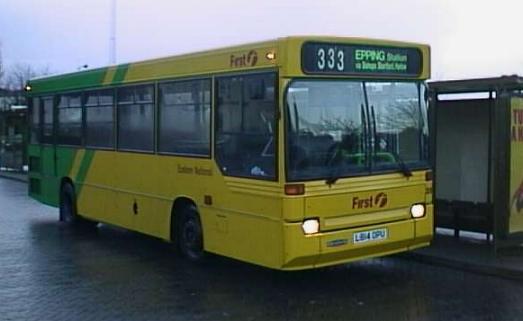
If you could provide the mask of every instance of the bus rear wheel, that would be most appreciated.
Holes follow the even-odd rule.
[[[73,186],[69,183],[65,183],[61,189],[60,195],[59,216],[60,220],[71,226],[85,228],[94,228],[97,226],[97,222],[87,220],[77,215],[76,210],[76,199],[75,192]]]
[[[178,228],[178,246],[182,255],[192,261],[202,261],[205,255],[203,244],[203,232],[200,217],[196,207],[191,205],[192,206],[186,206],[181,210]]]

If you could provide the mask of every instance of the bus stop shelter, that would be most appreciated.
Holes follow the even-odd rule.
[[[429,83],[430,93],[429,110],[431,137],[431,159],[434,170],[435,226],[453,229],[455,237],[459,237],[461,231],[485,233],[487,242],[493,242],[495,249],[523,243],[523,78],[516,76],[504,76],[495,78],[442,81]]]

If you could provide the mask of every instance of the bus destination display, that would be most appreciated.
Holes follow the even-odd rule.
[[[416,77],[422,72],[422,65],[421,52],[415,48],[407,48],[389,47],[366,45],[351,45],[309,42],[304,44],[302,48],[302,68],[305,73],[356,75],[405,76]]]

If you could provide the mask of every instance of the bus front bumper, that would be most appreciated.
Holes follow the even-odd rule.
[[[426,216],[419,219],[412,219],[367,226],[320,233],[312,235],[304,235],[300,223],[284,223],[284,234],[285,246],[283,270],[299,270],[340,264],[363,259],[382,256],[411,250],[429,245],[433,234],[433,206],[428,204]],[[382,231],[386,229],[386,238],[359,242],[355,241],[355,237],[358,233],[377,230]]]

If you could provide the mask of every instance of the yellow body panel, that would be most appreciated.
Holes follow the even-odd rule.
[[[269,42],[265,43],[261,43],[251,46],[241,46],[227,49],[173,57],[132,64],[129,67],[126,77],[126,81],[141,81],[172,78],[174,74],[177,77],[191,77],[203,74],[228,72],[232,70],[253,70],[261,68],[270,68],[278,65],[277,44],[276,42]],[[266,58],[267,53],[275,53],[276,59],[270,60]]]
[[[431,205],[427,210],[427,214],[424,218],[416,220],[405,220],[384,224],[339,230],[322,233],[312,236],[304,236],[299,223],[285,224],[285,261],[282,268],[288,270],[318,267],[349,262],[366,258],[391,254],[406,251],[423,246],[427,246],[432,238],[433,226],[433,210]],[[385,241],[379,241],[360,244],[354,244],[352,240],[354,233],[381,228],[387,228],[390,237]],[[332,247],[327,244],[337,240],[339,245]]]
[[[109,85],[113,82],[116,72],[116,67],[110,67],[106,72],[103,81],[102,85]]]
[[[303,269],[351,261],[363,258],[408,250],[412,246],[427,245],[432,236],[432,206],[427,206],[428,214],[424,219],[411,220],[407,204],[422,202],[425,197],[424,172],[418,172],[408,180],[399,174],[382,175],[378,178],[348,178],[329,188],[322,182],[311,183],[305,188],[309,191],[305,197],[290,197],[284,195],[283,184],[276,182],[252,181],[247,179],[223,177],[213,160],[106,151],[96,151],[84,183],[74,182],[83,188],[78,200],[78,210],[83,216],[99,221],[124,227],[166,240],[170,240],[170,224],[173,201],[180,196],[187,197],[195,202],[200,213],[204,232],[204,244],[207,251],[273,268],[284,269]],[[335,239],[344,238],[350,240],[354,232],[387,226],[391,237],[381,244],[367,244],[363,246],[346,245],[341,247],[329,248],[324,244]],[[386,191],[391,202],[379,210],[363,209],[355,211],[347,210],[351,198],[371,195],[377,191]],[[312,216],[322,217],[322,233],[312,236],[305,236],[301,228],[301,219]],[[212,196],[212,205],[204,204],[204,195]],[[132,210],[136,202],[137,214]],[[376,185],[375,180],[379,180],[382,184]],[[83,151],[76,154],[79,159]],[[75,172],[76,164],[70,172]]]

